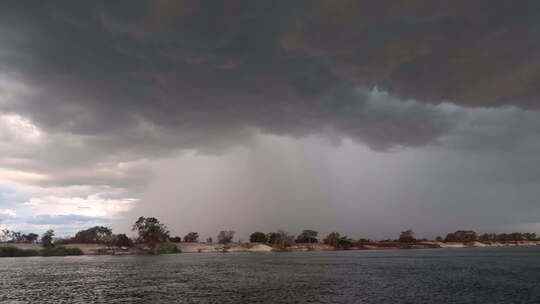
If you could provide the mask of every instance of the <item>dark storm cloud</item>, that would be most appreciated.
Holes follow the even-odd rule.
[[[385,238],[412,224],[429,233],[466,227],[512,225],[537,222],[540,137],[540,114],[537,107],[540,72],[540,4],[536,1],[445,1],[421,0],[399,1],[266,1],[238,0],[222,1],[4,1],[0,3],[0,185],[15,190],[0,197],[0,216],[4,224],[27,221],[26,225],[61,225],[66,233],[105,219],[86,215],[102,215],[108,219],[129,215],[154,214],[171,222],[180,231],[197,231],[203,221],[230,226],[205,228],[246,230],[283,228],[296,230],[322,225],[316,229],[364,232],[379,230]],[[327,138],[342,145],[337,149],[329,146]],[[347,139],[370,146],[370,151]]]
[[[108,4],[67,5],[62,9],[44,4],[3,9],[2,25],[6,32],[1,60],[2,69],[38,90],[40,94],[7,110],[32,113],[32,118],[48,128],[84,134],[96,134],[128,130],[143,119],[164,128],[181,128],[190,131],[219,128],[221,132],[255,124],[284,126],[297,123],[293,113],[305,107],[300,100],[301,93],[296,90],[295,82],[304,87],[303,91],[317,91],[328,82],[335,82],[324,67],[314,62],[286,58],[276,42],[281,23],[277,5],[245,2],[237,5],[192,2],[185,13],[184,6],[164,2],[139,2],[138,7],[131,2]],[[310,80],[307,72],[295,72],[306,68],[315,74]]]
[[[498,150],[536,140],[539,130],[535,111],[484,111],[487,107],[512,104],[522,107],[534,107],[538,76],[538,23],[536,2],[524,1],[515,4],[505,1],[282,1],[188,1],[182,1],[12,2],[0,3],[0,113],[20,114],[42,129],[47,138],[37,145],[19,141],[19,134],[0,124],[0,167],[45,173],[49,176],[38,181],[41,185],[110,185],[128,187],[146,183],[150,161],[128,162],[168,154],[183,148],[215,153],[244,142],[257,132],[297,137],[312,134],[324,134],[334,138],[349,137],[376,150],[388,150],[404,146],[421,146],[442,141],[463,149]],[[479,115],[450,103],[481,107]]]
[[[42,2],[5,2],[1,10],[0,67],[3,74],[32,88],[33,93],[18,98],[17,102],[0,103],[0,111],[23,114],[48,131],[85,135],[89,163],[96,154],[91,149],[119,151],[132,148],[142,155],[149,152],[168,151],[176,147],[199,148],[228,146],[245,138],[247,128],[257,128],[264,132],[297,136],[328,130],[362,141],[376,149],[388,149],[395,145],[414,146],[428,144],[454,126],[453,117],[445,118],[438,108],[394,104],[371,106],[367,100],[373,87],[419,101],[448,101],[468,105],[486,105],[510,103],[532,105],[530,100],[536,96],[538,40],[536,11],[531,1],[514,5],[501,1],[478,2],[452,1],[411,1],[401,5],[391,1],[292,1],[288,2],[260,1],[158,1],[66,2],[61,5]],[[65,154],[58,157],[66,163]]]
[[[308,15],[292,26],[282,39],[283,46],[292,53],[301,56],[310,55],[329,63],[338,76],[368,85],[375,85],[406,98],[412,98],[422,101],[449,101],[468,106],[485,106],[507,104],[517,104],[528,107],[537,107],[540,62],[540,4],[536,1],[523,1],[515,2],[500,0],[465,1],[448,1],[415,0],[411,1],[359,1],[351,0],[341,1],[321,0]]]

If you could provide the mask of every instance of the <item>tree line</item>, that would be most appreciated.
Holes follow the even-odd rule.
[[[475,231],[467,230],[459,230],[452,233],[447,234],[445,238],[437,237],[437,241],[452,242],[472,242],[476,241],[485,242],[506,242],[529,241],[537,241],[538,239],[535,233],[523,233],[519,232],[509,233],[485,233],[478,235]]]
[[[156,249],[161,243],[199,242],[199,233],[192,231],[183,236],[171,236],[167,226],[154,217],[146,217],[140,216],[132,226],[132,230],[138,234],[133,239],[124,234],[113,234],[112,229],[104,226],[96,226],[79,231],[73,237],[61,238],[54,238],[54,230],[48,230],[41,237],[34,233],[25,234],[5,229],[0,233],[0,242],[9,243],[41,243],[45,248],[52,247],[56,244],[66,244],[85,243],[104,244],[108,246],[131,247],[135,243],[144,243],[151,249]],[[361,248],[365,245],[392,246],[398,246],[417,243],[427,239],[418,240],[414,237],[415,233],[411,230],[402,231],[396,240],[373,241],[366,239],[355,240],[336,232],[331,232],[320,240],[318,231],[307,229],[302,231],[299,235],[295,236],[284,230],[266,233],[258,231],[251,234],[248,242],[267,244],[279,250],[286,250],[296,244],[324,244],[337,249],[349,249],[355,247]],[[479,235],[474,231],[468,230],[459,230],[448,234],[444,239],[438,235],[435,241],[444,242],[501,242],[534,241],[538,240],[536,233],[486,233]],[[235,230],[223,230],[218,233],[216,240],[218,244],[226,245],[233,242]],[[205,239],[207,243],[213,244],[213,237]]]

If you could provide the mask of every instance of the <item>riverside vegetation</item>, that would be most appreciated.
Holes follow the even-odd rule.
[[[42,256],[74,256],[83,255],[82,249],[76,248],[68,248],[61,246],[54,246],[53,242],[54,232],[53,230],[49,230],[41,237],[41,242],[44,248],[39,250],[33,249],[21,249],[14,246],[4,246],[0,247],[0,257],[19,257]],[[3,230],[3,235],[11,233],[10,231]]]
[[[87,254],[173,254],[182,252],[181,245],[186,244],[200,244],[196,249],[188,252],[211,252],[250,251],[253,247],[259,246],[257,251],[273,251],[277,252],[292,251],[347,250],[376,249],[408,249],[454,247],[505,246],[540,245],[540,241],[534,233],[486,233],[479,235],[475,231],[461,230],[447,234],[445,238],[439,236],[434,240],[416,239],[414,231],[410,230],[402,231],[397,239],[376,241],[368,239],[353,239],[336,232],[331,232],[320,241],[317,230],[305,230],[295,237],[286,231],[282,230],[266,233],[258,231],[251,234],[247,244],[241,241],[233,242],[235,231],[231,230],[220,231],[217,236],[217,243],[214,247],[213,238],[208,238],[205,243],[199,242],[199,234],[193,231],[186,234],[183,238],[179,236],[171,236],[167,226],[154,217],[139,217],[131,229],[137,233],[136,237],[130,238],[125,234],[113,234],[110,228],[102,226],[97,226],[79,231],[72,237],[56,238],[53,230],[46,231],[41,237],[34,233],[25,234],[4,229],[0,235],[0,257],[57,256],[69,256]],[[82,247],[95,244],[94,248],[85,251],[75,246]]]

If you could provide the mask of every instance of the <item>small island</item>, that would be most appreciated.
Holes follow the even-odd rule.
[[[201,243],[198,232],[190,232],[183,236],[171,236],[167,226],[154,217],[140,217],[134,224],[132,229],[137,235],[131,238],[124,234],[114,234],[110,228],[102,226],[96,226],[77,232],[74,237],[55,238],[54,230],[48,230],[40,237],[35,233],[24,234],[16,231],[4,230],[0,236],[0,257],[61,256],[94,255],[122,255],[145,254],[151,255],[162,254],[191,253],[262,252],[319,251],[352,250],[424,249],[433,248],[503,247],[528,246],[539,246],[540,242],[535,233],[487,233],[479,234],[470,230],[460,230],[447,234],[445,238],[438,236],[434,240],[416,239],[412,230],[401,231],[397,239],[373,240],[364,238],[356,240],[332,231],[321,240],[317,231],[307,229],[295,236],[283,230],[267,233],[257,231],[251,234],[248,242],[234,241],[235,230],[223,230],[218,233],[216,243],[211,237]]]

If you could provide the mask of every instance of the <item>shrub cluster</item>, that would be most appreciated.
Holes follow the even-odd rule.
[[[0,247],[0,257],[22,257],[35,256],[39,256],[40,254],[41,253],[37,250],[27,249],[21,249],[11,246],[8,246],[4,247]]]
[[[11,246],[4,247],[0,247],[0,257],[18,257],[41,256],[78,256],[83,254],[82,250],[78,248],[55,247],[51,247],[45,248],[41,250],[27,249],[21,249]]]
[[[41,250],[41,255],[44,256],[76,256],[83,255],[83,251],[81,249],[77,248],[69,248],[60,246],[58,247],[52,247],[46,248]]]
[[[152,248],[144,250],[146,254],[173,254],[180,253],[181,251],[176,245],[170,242],[166,242],[161,244],[156,248]]]

